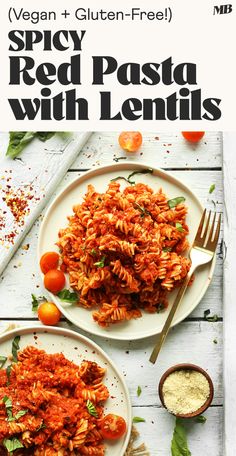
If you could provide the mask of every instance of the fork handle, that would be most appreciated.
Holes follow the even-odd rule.
[[[149,360],[151,363],[155,364],[157,358],[171,326],[171,324],[177,310],[177,309],[181,302],[184,294],[191,278],[193,273],[197,266],[193,265],[192,265],[181,286],[175,299],[168,316],[161,332],[158,336],[156,344],[153,350]]]

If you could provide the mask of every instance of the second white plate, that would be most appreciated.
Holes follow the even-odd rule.
[[[58,231],[67,225],[67,216],[72,214],[72,206],[81,202],[89,184],[93,184],[97,192],[104,192],[111,179],[121,175],[126,177],[131,173],[151,166],[137,163],[130,163],[126,162],[99,168],[85,173],[73,181],[57,196],[48,209],[41,226],[38,247],[38,259],[44,252],[57,250],[56,244],[58,237]],[[156,314],[150,314],[144,311],[142,318],[112,325],[108,328],[101,328],[93,320],[91,311],[74,305],[65,305],[54,295],[49,293],[50,299],[54,301],[65,317],[77,326],[91,333],[111,339],[128,340],[133,340],[151,336],[160,332],[167,317],[168,311]],[[187,223],[190,231],[189,238],[190,243],[194,239],[203,209],[199,201],[189,188],[171,175],[159,169],[154,169],[152,174],[139,174],[135,175],[135,181],[147,184],[156,191],[161,187],[169,199],[184,195],[188,208]],[[186,293],[173,321],[173,325],[179,323],[191,313],[203,297],[210,283],[215,265],[215,261],[212,264],[199,268],[195,275],[195,280]],[[169,295],[169,309],[176,294],[176,291]],[[66,286],[69,287],[69,281]],[[124,185],[123,181],[119,181]]]

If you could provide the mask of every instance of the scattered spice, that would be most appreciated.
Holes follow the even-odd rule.
[[[188,370],[180,369],[170,374],[165,380],[163,384],[163,399],[166,407],[171,413],[184,415],[190,413],[197,411],[206,401],[210,394],[210,387],[207,378],[200,372],[193,370]]]
[[[5,204],[5,208],[0,210],[0,244],[8,248],[10,244],[14,244],[15,238],[19,233],[21,229],[25,223],[25,218],[29,215],[32,202],[40,201],[40,197],[36,197],[35,191],[31,184],[23,185],[18,188],[13,187],[11,184],[11,170],[6,170],[5,175],[0,179],[4,181],[4,185],[0,188],[1,194],[1,199]],[[10,226],[7,226],[7,222],[9,217],[9,211],[13,217],[13,222]],[[21,248],[25,249],[23,250],[28,250],[30,244],[27,244]]]

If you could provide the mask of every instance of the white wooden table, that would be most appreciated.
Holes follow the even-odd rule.
[[[142,417],[147,421],[137,425],[141,435],[140,440],[145,442],[152,456],[169,456],[174,420],[161,406],[157,392],[157,387],[160,376],[171,365],[181,362],[190,362],[198,364],[209,372],[214,382],[215,394],[212,405],[205,414],[207,420],[204,425],[194,422],[189,425],[189,444],[193,456],[198,456],[205,453],[209,456],[223,456],[223,434],[222,347],[222,257],[218,253],[215,274],[209,289],[199,305],[187,319],[172,330],[155,366],[151,365],[148,360],[154,342],[154,338],[131,342],[110,341],[89,335],[97,343],[110,355],[125,376],[131,395],[134,415]],[[200,199],[204,206],[213,209],[215,203],[217,212],[222,212],[222,138],[220,133],[213,132],[207,133],[199,145],[191,145],[185,142],[179,133],[144,133],[144,145],[138,154],[129,155],[129,159],[146,163],[169,171],[192,189]],[[36,250],[40,220],[39,218],[23,242],[23,246],[29,244],[28,250],[20,247],[3,273],[0,285],[0,326],[5,327],[9,322],[24,326],[35,324],[36,316],[31,310],[31,293],[38,295],[43,294],[36,257]],[[100,132],[93,134],[59,186],[57,191],[70,181],[87,169],[114,162],[114,158],[124,155],[117,143],[117,133]],[[212,314],[217,314],[219,318],[215,324],[203,320],[205,309],[210,309]],[[215,192],[209,194],[210,184],[216,184]],[[138,398],[136,392],[139,384],[143,393]],[[67,322],[60,323],[68,327]]]

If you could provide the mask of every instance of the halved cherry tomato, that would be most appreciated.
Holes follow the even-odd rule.
[[[44,279],[44,287],[53,293],[56,294],[64,288],[65,284],[65,277],[64,273],[60,270],[55,269],[51,269],[45,274]]]
[[[198,132],[194,132],[188,131],[186,132],[182,132],[183,137],[188,141],[194,143],[199,141],[205,134],[206,133],[202,131]]]
[[[41,257],[40,262],[40,267],[43,274],[46,274],[49,270],[57,268],[59,263],[59,257],[58,253],[54,252],[47,252]]]
[[[54,325],[58,323],[61,317],[61,313],[58,309],[54,303],[48,302],[43,302],[38,309],[38,317],[43,324],[48,325]]]
[[[142,134],[139,132],[132,131],[128,132],[121,132],[118,139],[121,148],[129,152],[135,152],[138,150],[142,143]]]
[[[113,414],[108,414],[108,415],[104,417],[100,424],[101,428],[100,430],[102,435],[104,439],[113,440],[115,440],[121,438],[125,433],[127,428],[125,420],[121,417]]]

